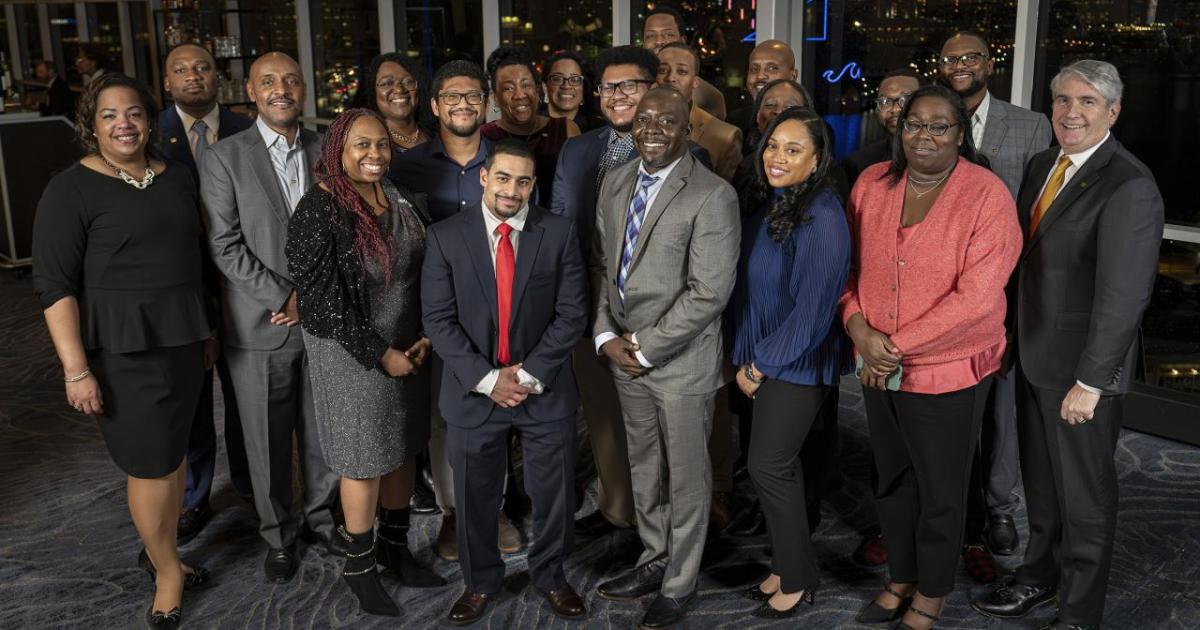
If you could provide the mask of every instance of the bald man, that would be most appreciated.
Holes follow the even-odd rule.
[[[675,42],[687,43],[684,37],[685,22],[682,16],[677,10],[666,4],[658,4],[646,17],[643,28],[643,46],[656,54],[666,45]],[[698,78],[698,82],[694,92],[693,103],[719,120],[725,120],[727,112],[725,98],[719,89],[703,79]]]
[[[793,49],[786,43],[779,40],[767,40],[758,44],[750,55],[746,77],[746,87],[751,103],[730,112],[724,120],[747,133],[752,123],[753,101],[761,90],[770,82],[779,79],[796,80],[798,75]]]
[[[284,53],[272,52],[259,57],[252,66],[245,90],[259,112],[254,126],[210,147],[200,163],[200,180],[212,256],[222,275],[222,338],[231,373],[236,385],[260,533],[269,548],[263,565],[267,581],[278,583],[291,581],[299,565],[296,541],[304,528],[328,547],[334,531],[333,507],[339,479],[326,465],[318,444],[307,362],[296,304],[296,295],[284,253],[288,222],[298,202],[311,185],[311,168],[320,161],[321,140],[314,132],[300,127],[299,120],[306,87],[298,64]],[[292,471],[293,433],[303,476],[303,512],[299,515],[292,510]]]

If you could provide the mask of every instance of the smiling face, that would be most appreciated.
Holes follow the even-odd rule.
[[[747,77],[747,89],[752,97],[757,97],[758,93],[770,82],[779,79],[795,80],[797,76],[792,53],[785,43],[779,42],[765,42],[753,50],[749,59]]]
[[[963,141],[964,134],[951,104],[942,98],[925,96],[912,103],[907,120],[915,123],[956,125],[949,128],[944,135],[938,136],[931,134],[927,128],[923,128],[912,134],[906,129],[902,129],[902,145],[909,166],[912,171],[926,176],[940,174],[951,168],[958,158],[959,148]]]
[[[792,107],[804,107],[808,106],[803,94],[798,91],[790,83],[781,83],[770,88],[764,96],[757,116],[756,123],[760,132],[764,132],[774,118],[783,111]]]
[[[386,61],[380,65],[376,78],[376,109],[388,120],[407,122],[414,116],[418,94],[418,86],[414,77],[402,65],[390,61]]]
[[[638,83],[637,88],[633,94],[626,94],[620,89],[613,90],[612,94],[608,96],[600,95],[600,104],[602,113],[612,127],[621,132],[630,131],[638,105],[647,91],[649,84],[645,83]],[[601,80],[601,85],[608,84],[615,84],[632,80],[646,80],[639,66],[632,64],[620,64],[606,67]]]
[[[690,127],[687,102],[679,93],[669,89],[658,88],[648,93],[639,103],[633,125],[632,133],[635,145],[647,169],[652,172],[671,164],[687,150],[687,139],[690,133]]]
[[[683,37],[679,26],[672,15],[666,14],[655,14],[647,18],[644,24],[643,39],[643,46],[652,51],[656,52],[663,46],[674,41],[682,41]]]
[[[247,85],[247,93],[251,101],[256,105],[258,113],[271,128],[277,131],[289,130],[295,127],[301,114],[302,103],[305,97],[305,86],[298,64],[288,56],[281,53],[272,52],[264,55],[253,63]]]
[[[526,125],[535,117],[538,100],[538,87],[531,71],[527,66],[520,64],[506,65],[497,70],[495,80],[495,97],[502,116],[506,121],[518,125]]]
[[[1093,147],[1103,139],[1118,118],[1121,107],[1119,102],[1108,104],[1103,96],[1090,84],[1076,76],[1068,75],[1058,82],[1053,102],[1052,113],[1053,131],[1065,154],[1078,153]]]
[[[372,116],[363,115],[357,118],[351,125],[347,133],[346,141],[342,152],[341,165],[348,178],[357,184],[372,184],[379,181],[388,171],[391,154],[390,139],[385,126]]]
[[[921,86],[916,78],[904,76],[896,76],[885,79],[880,85],[878,97],[891,99],[895,101],[886,106],[877,106],[876,115],[880,125],[887,129],[888,133],[894,135],[898,124],[900,114],[903,110],[903,103],[895,99],[906,98]]]
[[[689,51],[679,48],[664,48],[658,54],[660,63],[657,81],[658,86],[668,86],[673,88],[690,101],[694,90],[698,86],[699,79],[696,73],[695,58]]]
[[[490,212],[498,219],[505,220],[514,216],[526,205],[536,182],[534,160],[506,153],[499,153],[493,156],[491,168],[480,168],[480,181],[483,188],[483,200]]]
[[[564,112],[575,112],[581,105],[583,96],[582,69],[573,59],[565,58],[557,61],[551,66],[548,76],[549,81],[545,87],[549,101],[558,110]],[[562,77],[561,85],[554,85],[557,81],[556,77]],[[571,81],[578,81],[578,85],[571,85]]]
[[[486,101],[484,87],[477,79],[466,76],[448,77],[442,84],[440,93],[431,98],[432,111],[439,120],[442,127],[459,137],[469,137],[477,133],[485,118]],[[444,104],[446,95],[458,95],[459,101],[452,105]],[[472,98],[478,98],[479,102],[475,105],[467,101]]]
[[[965,55],[978,55],[982,57],[973,67],[957,60],[949,64],[939,62],[939,73],[941,80],[961,97],[965,98],[976,94],[985,89],[994,68],[994,62],[988,56],[988,51],[983,42],[974,37],[966,35],[958,35],[948,40],[941,50],[941,56],[959,58]]]
[[[126,162],[132,160],[140,160],[149,137],[150,128],[146,110],[137,92],[130,88],[122,86],[105,88],[97,95],[94,131],[101,154],[112,162]]]
[[[818,166],[819,160],[815,145],[807,126],[801,120],[791,119],[779,124],[768,139],[762,156],[764,169],[769,185],[775,188],[786,188],[800,184],[812,176]]]
[[[189,108],[197,111],[211,109],[216,103],[218,80],[212,57],[207,50],[195,45],[186,45],[175,48],[169,55],[165,63],[165,89],[174,101],[182,107]]]

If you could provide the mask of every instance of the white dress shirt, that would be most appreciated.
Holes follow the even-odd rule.
[[[220,119],[219,105],[214,105],[211,111],[200,119],[195,118],[185,112],[176,105],[176,109],[188,138],[190,149],[194,158],[199,137],[193,127],[197,120],[203,120],[207,128],[206,139],[209,145],[215,144],[218,140]]]
[[[277,179],[288,205],[287,211],[290,216],[309,187],[310,179],[306,155],[299,140],[300,134],[298,128],[294,140],[290,146],[286,137],[271,129],[260,115],[256,120],[256,125],[267,148]]]
[[[971,130],[973,143],[976,149],[980,149],[982,145],[988,114],[990,110],[990,92],[985,91],[985,95],[976,109],[971,119]]]
[[[501,223],[506,223],[513,229],[509,234],[509,240],[512,246],[515,263],[520,240],[519,236],[525,225],[529,211],[529,206],[525,204],[512,218],[502,221],[492,214],[485,203],[481,201],[481,208],[488,236],[493,269],[495,273],[497,250],[501,237],[498,228]],[[472,390],[489,397],[499,379],[500,369],[491,369]],[[544,384],[538,379],[527,372],[523,368],[518,370],[517,376],[520,384],[530,388],[533,394],[540,394],[544,392]]]
[[[682,155],[673,162],[654,173],[649,173],[646,169],[644,161],[640,163],[638,171],[639,176],[635,184],[634,196],[636,194],[642,175],[660,178],[647,189],[646,213],[648,214],[669,175],[682,159]],[[620,335],[607,331],[596,336],[594,340],[595,351],[599,355],[604,344]],[[641,351],[637,350],[635,355],[641,365],[646,368],[655,367],[646,358]],[[633,332],[631,340],[633,344],[637,346],[637,333]],[[624,229],[621,236],[623,243],[624,235]],[[639,232],[639,239],[643,236]]]

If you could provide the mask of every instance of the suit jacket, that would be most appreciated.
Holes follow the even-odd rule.
[[[496,280],[489,237],[480,205],[473,206],[429,227],[421,281],[421,298],[424,329],[444,364],[439,406],[448,424],[462,428],[475,428],[485,423],[497,407],[490,397],[471,391],[490,370],[501,367],[497,359],[497,311]],[[575,414],[579,398],[570,357],[587,323],[585,272],[573,222],[531,205],[524,229],[520,234],[515,263],[509,337],[511,363],[522,363],[524,370],[545,384],[544,393],[529,396],[522,405],[531,418],[542,421],[560,420]]]
[[[669,174],[643,221],[626,282],[623,302],[616,284],[625,232],[627,212],[634,195],[640,158],[614,169],[602,184],[591,267],[596,306],[596,320],[592,334],[636,332],[643,356],[654,366],[638,379],[661,392],[693,394],[713,391],[721,386],[722,351],[721,316],[733,290],[740,245],[741,225],[737,197],[732,187],[690,155],[685,155]]]
[[[233,347],[258,350],[271,350],[281,347],[292,334],[300,335],[300,329],[270,324],[271,313],[281,310],[295,287],[288,271],[285,248],[290,213],[261,134],[256,126],[251,127],[211,146],[201,160],[201,193],[212,258],[224,277],[221,288],[223,341]],[[310,169],[319,162],[322,140],[315,132],[301,128],[298,139],[305,152]]]
[[[1065,391],[1078,381],[1111,394],[1125,394],[1133,377],[1140,321],[1150,299],[1156,274],[1164,221],[1164,205],[1151,171],[1110,136],[1063,188],[1042,219],[1035,235],[1026,242],[1015,276],[1016,335],[1021,366],[1027,378],[1037,387]],[[1023,232],[1028,233],[1031,211],[1059,155],[1058,147],[1041,152],[1030,162],[1017,204]]]
[[[56,75],[47,86],[47,101],[39,106],[40,114],[46,116],[65,116],[69,118],[73,117],[75,105],[75,97],[66,80]]]
[[[1025,168],[1033,156],[1049,147],[1053,138],[1049,122],[1045,115],[1016,106],[991,96],[984,132],[982,145],[976,149],[989,160],[992,171],[1002,179],[1015,199],[1019,193]]]
[[[158,123],[161,141],[161,150],[166,157],[187,165],[195,179],[199,181],[197,165],[190,147],[190,139],[175,104],[169,104],[159,115]],[[219,106],[219,125],[217,130],[218,140],[223,140],[254,125],[252,118],[234,112],[223,106]]]
[[[723,94],[720,90],[704,79],[700,79],[699,83],[694,91],[693,98],[696,105],[719,120],[724,120],[727,113],[725,99]]]
[[[705,110],[693,105],[690,115],[692,131],[689,139],[703,147],[708,153],[712,161],[714,171],[727,181],[731,181],[741,160],[742,134],[741,130],[715,117]]]

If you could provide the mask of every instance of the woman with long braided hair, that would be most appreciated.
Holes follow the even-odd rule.
[[[376,112],[359,108],[342,113],[328,129],[320,163],[314,171],[318,184],[304,194],[289,224],[286,254],[295,285],[309,362],[318,432],[326,463],[341,476],[340,496],[346,523],[339,531],[347,546],[343,577],[366,613],[399,616],[400,609],[383,588],[375,561],[394,571],[404,585],[420,587],[442,586],[443,579],[415,562],[407,546],[408,504],[412,489],[415,458],[428,442],[430,393],[429,371],[422,369],[431,348],[420,327],[419,282],[428,218],[421,199],[396,187],[386,178],[392,153],[386,124]],[[378,541],[375,532],[376,506],[382,504]]]

